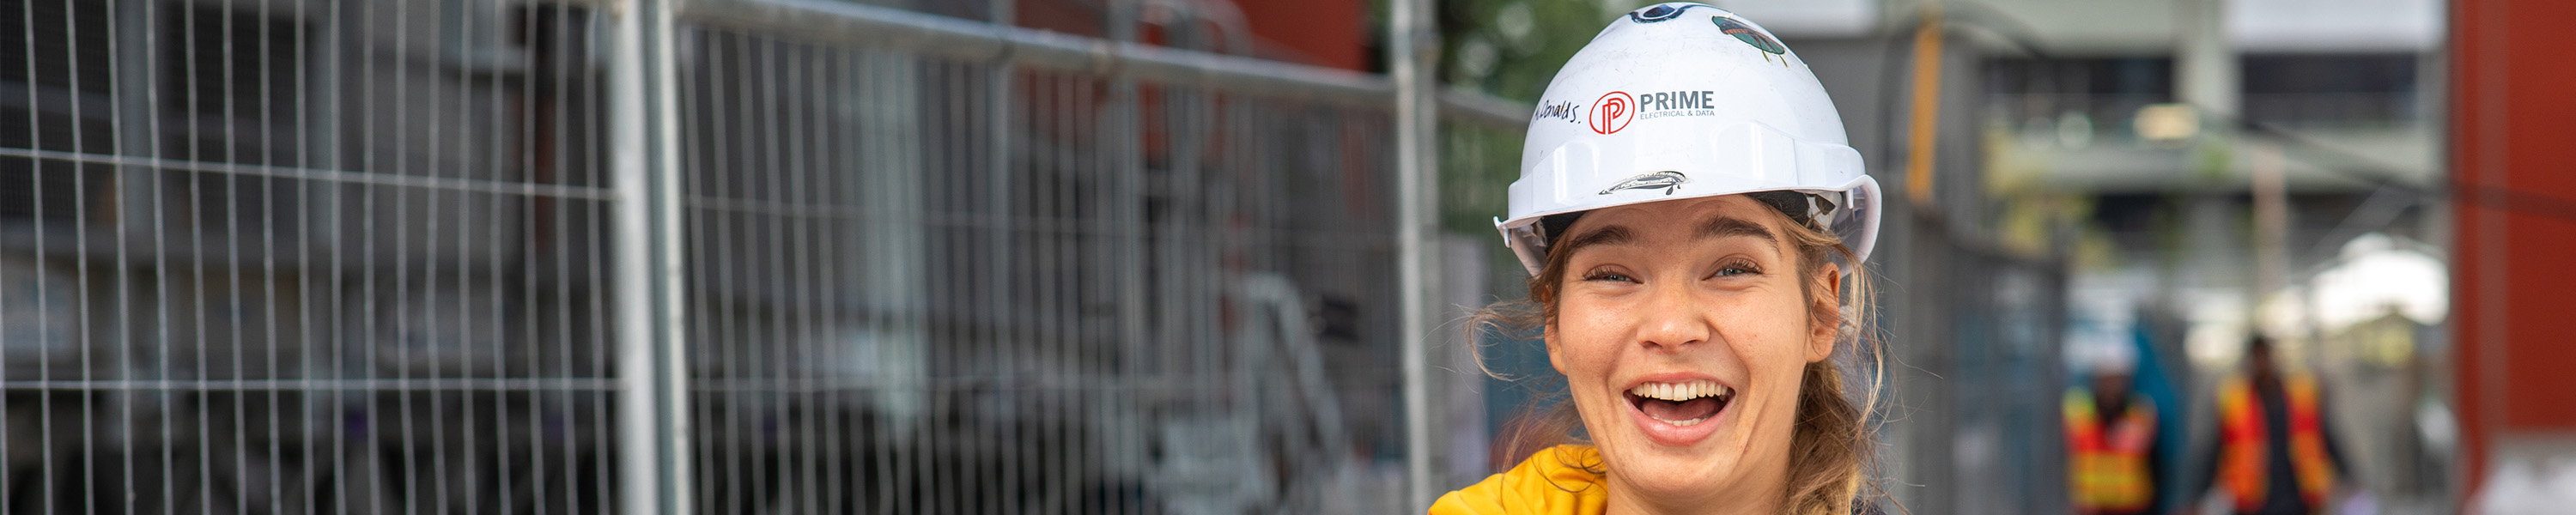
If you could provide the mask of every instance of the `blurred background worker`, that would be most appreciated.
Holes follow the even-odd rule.
[[[2068,389],[2063,398],[2064,425],[2066,433],[2070,498],[2080,514],[2159,514],[2156,480],[2164,469],[2155,448],[2157,440],[2157,410],[2152,400],[2130,395],[2138,353],[2129,345],[2098,346],[2092,357],[2090,386],[2079,385]]]
[[[2244,375],[2223,380],[2216,392],[2216,420],[2219,425],[2215,448],[2207,453],[2201,482],[2191,492],[2208,492],[2213,483],[2224,494],[2233,513],[2271,515],[2322,513],[2330,494],[2349,471],[2325,420],[2322,387],[2315,376],[2305,373],[2284,373],[2279,369],[2268,337],[2254,336],[2246,343]]]

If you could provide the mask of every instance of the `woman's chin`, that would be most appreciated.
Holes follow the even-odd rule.
[[[1742,457],[1728,451],[1736,449],[1723,442],[1741,439],[1730,437],[1736,421],[1732,410],[1723,410],[1713,416],[1695,422],[1675,423],[1655,418],[1633,409],[1628,412],[1631,419],[1625,431],[1634,436],[1616,442],[1602,441],[1606,446],[1627,448],[1604,448],[1605,457],[1611,460],[1611,470],[1624,472],[1623,483],[1639,492],[1666,499],[1695,497],[1723,484],[1722,476]]]
[[[1729,486],[1736,482],[1728,472],[1736,465],[1732,457],[1711,455],[1679,456],[1662,453],[1652,453],[1640,456],[1629,456],[1627,462],[1615,462],[1609,467],[1616,480],[1613,489],[1628,489],[1639,499],[1650,499],[1688,504],[1714,501],[1708,497],[1730,490]]]

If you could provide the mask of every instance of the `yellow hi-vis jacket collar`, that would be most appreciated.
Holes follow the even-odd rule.
[[[1428,510],[1430,515],[1575,514],[1586,515],[1604,513],[1607,501],[1607,479],[1584,468],[1599,469],[1600,457],[1595,447],[1583,445],[1561,445],[1536,453],[1507,472],[1490,476],[1482,482],[1444,495]]]

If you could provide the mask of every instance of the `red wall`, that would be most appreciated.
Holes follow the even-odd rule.
[[[1363,0],[1235,0],[1261,47],[1261,57],[1353,70],[1363,70],[1368,62],[1368,35],[1367,6]]]
[[[2451,19],[2452,93],[2450,155],[2455,215],[2452,325],[2458,406],[2465,434],[2462,466],[2470,475],[2469,492],[2474,492],[2487,465],[2486,455],[2496,436],[2519,432],[2576,431],[2576,344],[2569,343],[2576,330],[2576,60],[2567,49],[2576,49],[2576,3],[2565,0],[2454,0]]]
[[[1370,63],[1370,31],[1368,4],[1363,0],[1233,0],[1233,4],[1241,13],[1255,46],[1252,57],[1361,71]],[[1105,14],[1099,5],[1071,0],[1017,0],[1015,23],[1020,26],[1097,37],[1107,35],[1102,25]],[[1159,29],[1149,26],[1140,27],[1140,37],[1149,43],[1161,41]]]

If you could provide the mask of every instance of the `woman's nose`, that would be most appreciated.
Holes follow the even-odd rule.
[[[1640,318],[1639,343],[1646,346],[1673,349],[1708,341],[1714,332],[1698,301],[1685,284],[1673,284],[1677,281],[1661,281],[1644,306],[1644,314]]]

